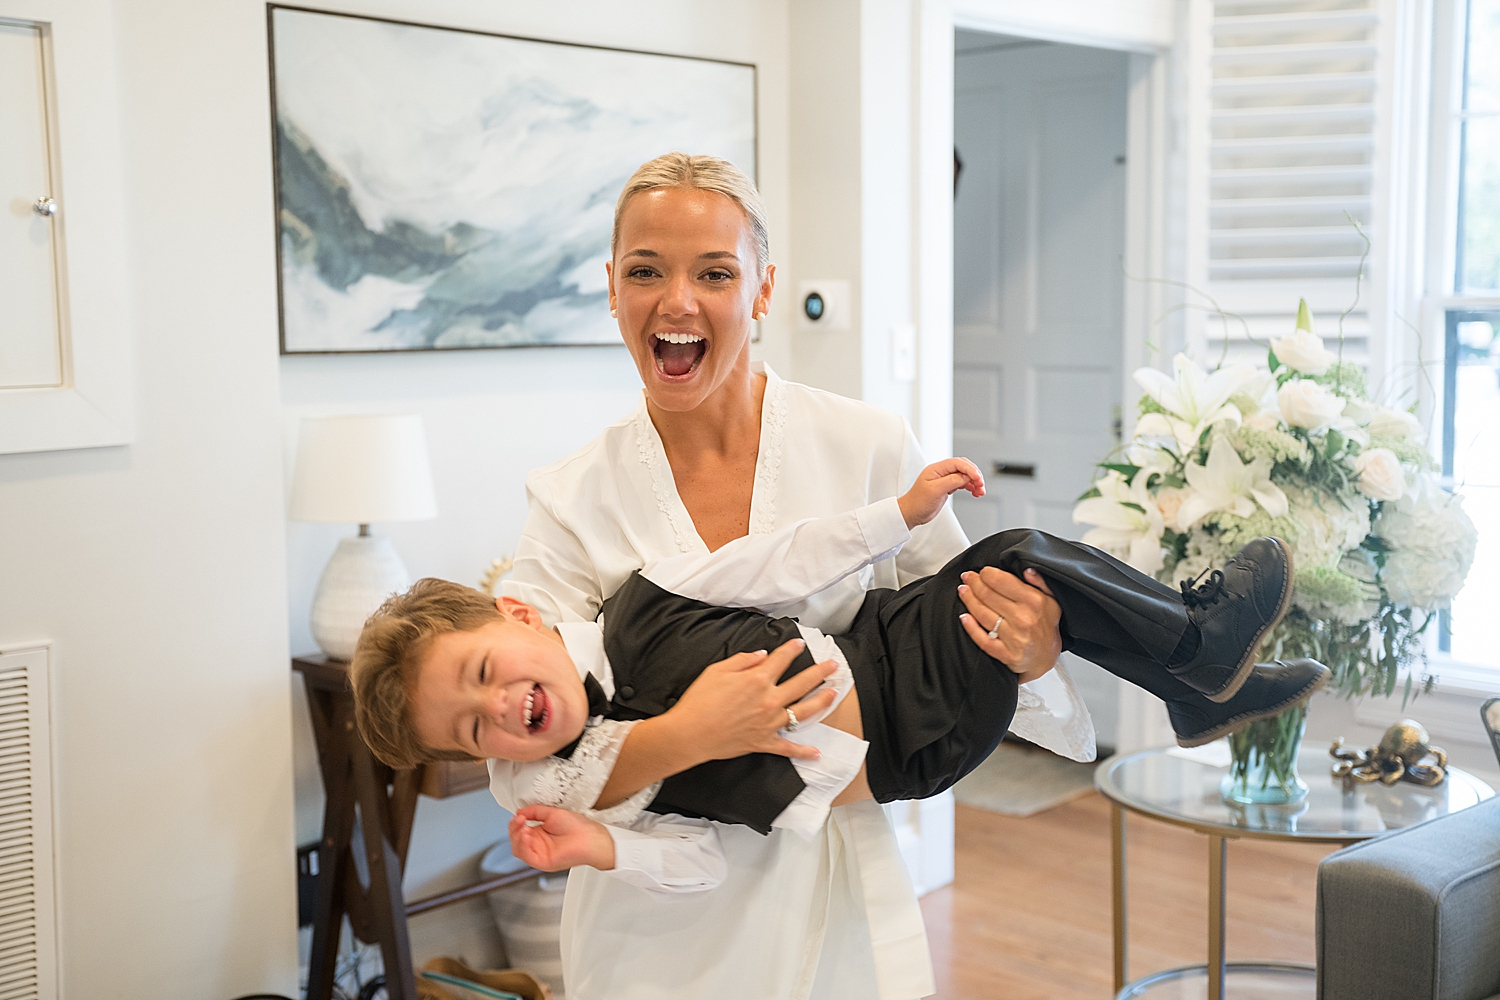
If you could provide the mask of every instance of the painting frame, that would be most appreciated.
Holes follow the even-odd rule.
[[[743,163],[754,182],[759,173],[759,69],[757,64],[728,59],[537,37],[484,29],[448,25],[377,15],[361,14],[292,4],[266,3],[268,73],[273,177],[272,195],[277,291],[278,350],[281,357],[437,353],[515,348],[622,346],[617,335],[596,341],[530,340],[517,342],[437,343],[396,346],[306,346],[298,342],[295,316],[289,336],[287,242],[284,226],[285,190],[281,93],[278,88],[276,19],[279,12],[327,17],[396,27],[418,29],[564,49],[679,61],[685,64],[709,64],[747,73],[748,88],[748,120],[738,123],[748,130],[748,163]]]

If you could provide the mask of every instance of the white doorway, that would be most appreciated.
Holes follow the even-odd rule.
[[[1125,329],[1126,167],[1130,56],[1120,52],[961,30],[955,36],[954,138],[959,163],[954,208],[954,452],[971,458],[986,471],[988,497],[955,499],[956,514],[972,539],[1012,526],[1034,526],[1073,539],[1082,533],[1070,520],[1074,501],[1094,479],[1094,467],[1118,442],[1122,427]],[[1093,713],[1101,745],[1116,744],[1118,681],[1091,664],[1070,657],[1069,667]]]

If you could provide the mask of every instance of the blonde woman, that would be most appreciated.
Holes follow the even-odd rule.
[[[763,206],[750,180],[725,160],[672,153],[641,166],[617,201],[609,275],[609,303],[645,387],[640,406],[583,449],[527,478],[530,514],[504,594],[536,606],[550,623],[595,620],[603,600],[648,561],[684,552],[711,551],[748,533],[766,533],[803,518],[833,515],[905,492],[926,462],[903,418],[857,401],[783,380],[750,360],[751,322],[767,313],[776,279]],[[819,835],[809,840],[781,830],[764,837],[745,827],[719,827],[729,873],[719,889],[695,894],[646,893],[590,868],[574,869],[564,906],[563,943],[567,992],[575,1000],[659,1000],[663,998],[908,1000],[934,992],[923,922],[893,835],[881,807],[866,801],[836,807]],[[980,646],[1029,682],[1050,669],[1060,648],[1057,604],[1040,589],[1010,576],[982,609],[972,603]],[[936,570],[968,544],[951,510],[919,529],[899,555],[829,588],[786,613],[829,633],[845,630],[869,587],[897,587]],[[672,740],[672,726],[640,724],[628,735],[596,807],[604,808],[665,777],[706,760],[703,749]],[[773,698],[774,677],[742,672],[722,689],[727,708]],[[769,731],[736,748],[788,753]],[[742,687],[752,675],[761,687],[750,698]]]

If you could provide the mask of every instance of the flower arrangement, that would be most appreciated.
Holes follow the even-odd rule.
[[[1209,373],[1181,353],[1174,360],[1175,377],[1147,367],[1134,373],[1143,390],[1136,436],[1074,508],[1074,522],[1093,525],[1083,539],[1167,583],[1184,583],[1220,566],[1245,543],[1259,535],[1278,535],[1292,547],[1297,571],[1292,608],[1266,641],[1261,659],[1310,656],[1333,670],[1332,688],[1350,698],[1392,693],[1404,682],[1403,696],[1408,698],[1424,663],[1421,638],[1436,609],[1447,607],[1461,587],[1474,555],[1477,534],[1458,497],[1441,490],[1416,416],[1369,402],[1363,372],[1324,347],[1303,300],[1291,335],[1271,341],[1266,367],[1226,366]],[[1295,728],[1300,741],[1301,721],[1267,720],[1239,738],[1270,752]]]

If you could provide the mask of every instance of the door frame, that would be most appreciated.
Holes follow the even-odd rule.
[[[1184,254],[1170,255],[1171,245],[1185,246],[1183,201],[1170,195],[1169,177],[1186,171],[1186,155],[1168,145],[1168,127],[1176,108],[1169,71],[1174,49],[1126,31],[1042,23],[1013,10],[978,9],[973,1],[956,11],[951,0],[922,0],[918,35],[923,144],[938,143],[944,159],[952,142],[955,29],[966,29],[1127,52],[1126,216],[1122,263],[1125,272],[1122,335],[1122,439],[1133,437],[1136,403],[1142,393],[1130,373],[1146,365],[1163,366],[1168,356],[1163,343],[1154,344],[1166,307],[1165,284],[1145,278],[1181,277],[1168,271]],[[919,245],[929,266],[922,268],[923,335],[920,342],[920,437],[929,454],[949,454],[952,449],[952,182],[950,173],[927,169],[919,171]],[[1125,751],[1174,742],[1163,706],[1143,690],[1121,684],[1116,748]],[[941,231],[947,245],[938,259],[946,262],[945,275],[933,274],[933,230]],[[929,323],[938,310],[946,318],[941,337],[931,335]],[[947,303],[940,311],[930,305],[936,296]]]

